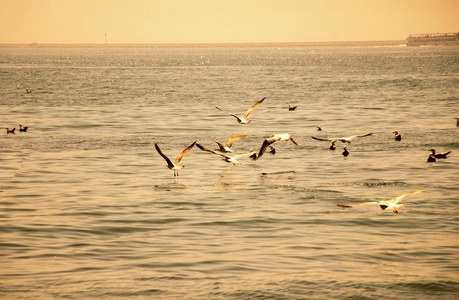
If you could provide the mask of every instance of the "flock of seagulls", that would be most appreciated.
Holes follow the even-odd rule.
[[[181,152],[173,162],[163,153],[158,144],[155,143],[155,147],[158,153],[165,159],[168,168],[174,171],[174,176],[179,176],[179,171],[185,167],[178,165],[185,154],[196,145],[200,150],[217,155],[224,161],[236,165],[243,165],[236,159],[247,156],[253,160],[257,160],[261,158],[265,152],[272,154],[276,152],[272,144],[279,141],[290,141],[298,147],[300,146],[289,133],[276,134],[271,137],[264,140],[260,148],[256,150],[251,150],[246,153],[236,155],[232,155],[233,151],[231,147],[235,141],[247,137],[247,135],[238,135],[228,138],[225,144],[211,138],[218,146],[218,149],[213,150],[205,147],[195,141]],[[377,202],[369,202],[351,205],[338,204],[337,207],[350,208],[359,206],[378,205],[385,211],[389,211],[397,213],[406,206],[403,204],[397,204],[402,200],[408,197],[424,191],[427,186],[419,190],[396,197],[390,200],[385,200]],[[336,150],[336,142],[340,141],[341,143],[349,144],[357,138],[362,138],[372,135],[372,132],[366,134],[338,137],[326,138],[311,136],[314,140],[331,142],[329,149]],[[242,117],[215,106],[215,108],[232,116],[241,124],[248,124],[252,121],[248,119],[249,114],[267,98],[265,97],[251,106]],[[451,151],[440,153],[436,153],[435,149],[430,149],[431,153],[428,158],[427,162],[432,162],[439,158],[445,159]],[[400,142],[402,138],[400,132],[394,131],[394,139]],[[341,154],[346,157],[350,154],[345,145]],[[293,111],[298,107],[289,105],[288,110]],[[317,125],[317,131],[322,131],[321,127]],[[457,122],[457,126],[459,126],[459,118],[456,118]]]

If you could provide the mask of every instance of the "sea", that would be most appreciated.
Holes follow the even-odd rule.
[[[459,299],[459,128],[455,119],[459,116],[459,47],[410,47],[398,46],[316,47],[211,47],[129,48],[0,48],[0,299],[412,299]],[[267,152],[256,161],[245,155],[237,158],[241,166],[222,161],[223,156],[194,147],[181,158],[179,176],[167,167],[166,160],[156,151],[155,143],[171,161],[194,142],[212,151],[218,148],[214,140],[224,143],[232,136],[248,135],[232,143],[233,156],[258,150],[266,138],[288,132],[299,145],[287,140],[274,142],[275,155]],[[387,200],[425,188],[400,202],[406,206],[397,213],[382,210],[379,205],[337,207]],[[336,150],[329,150],[331,142],[311,138],[337,138],[372,133],[348,143],[336,142]],[[249,114],[250,124],[239,124],[236,118],[215,106],[240,116],[262,98],[266,99]],[[447,158],[426,162],[432,148],[439,152],[451,151]],[[394,140],[394,130],[402,135],[401,141]],[[16,128],[15,133],[7,133],[5,128]],[[351,154],[342,156],[344,145]],[[29,129],[19,132],[19,124]]]

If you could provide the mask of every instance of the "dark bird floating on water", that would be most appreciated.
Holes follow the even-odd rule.
[[[217,143],[219,147],[219,151],[223,152],[227,152],[232,153],[233,151],[231,148],[232,145],[235,141],[245,137],[247,137],[247,135],[237,135],[239,136],[235,136],[228,138],[225,145],[221,144],[221,143],[214,139],[210,139],[213,141]]]
[[[22,132],[26,132],[28,128],[27,126],[25,127],[22,126],[22,124],[19,124],[19,131]]]
[[[201,146],[200,144],[196,144],[197,147],[204,151],[208,152],[222,156],[222,160],[223,160],[226,162],[231,163],[234,165],[241,165],[243,164],[239,162],[238,163],[237,158],[245,156],[251,156],[257,152],[259,150],[248,152],[250,153],[241,154],[233,156],[230,156],[224,153],[218,152],[219,151],[214,151],[205,147]]]
[[[332,141],[332,143],[329,148],[329,150],[336,150],[335,141]]]
[[[456,117],[456,126],[459,127],[459,117]]]
[[[396,131],[392,132],[395,134],[394,139],[398,141],[401,141],[401,134],[400,134]]]
[[[250,107],[243,116],[244,117],[239,117],[236,115],[232,113],[219,108],[216,105],[215,107],[219,110],[229,114],[230,115],[236,118],[239,123],[242,124],[247,124],[251,122],[250,120],[247,120],[247,118],[252,111],[265,100],[266,97],[265,97]]]
[[[184,166],[178,166],[179,163],[183,157],[196,143],[196,141],[182,151],[181,152],[177,157],[173,163],[161,150],[159,146],[155,142],[155,147],[158,153],[166,160],[168,168],[174,171],[174,176],[179,176],[178,172],[184,168]]]
[[[14,134],[15,132],[15,128],[11,129],[7,128],[4,129],[6,129],[6,133],[9,134],[10,133]]]
[[[433,152],[432,153],[431,155],[435,157],[436,158],[446,159],[447,155],[451,153],[451,151],[449,151],[441,153],[436,153],[435,149],[430,149],[429,151]]]
[[[313,139],[323,141],[340,141],[344,143],[351,143],[355,138],[360,137],[365,137],[373,134],[371,133],[366,133],[368,134],[356,135],[346,137],[332,138],[322,138],[311,136]]]
[[[32,91],[30,89],[26,89],[26,93],[31,93]]]
[[[338,207],[349,208],[360,206],[374,205],[378,205],[385,211],[393,211],[394,213],[398,213],[398,211],[404,208],[405,204],[400,205],[398,202],[408,197],[424,191],[427,187],[427,186],[415,192],[414,192],[396,197],[390,200],[385,200],[377,202],[370,202],[359,204],[353,205],[349,205],[337,204]]]
[[[279,141],[287,141],[291,140],[296,146],[300,146],[299,145],[293,138],[290,134],[286,133],[284,134],[277,134],[267,139],[265,139],[261,147],[258,155],[255,159],[259,159],[264,153],[269,146],[273,143]],[[275,151],[274,149],[274,153],[271,152],[273,151],[271,148],[270,153],[274,155]]]
[[[342,154],[342,155],[346,157],[351,153],[347,150],[346,146],[344,146]]]
[[[289,105],[289,111],[294,111],[297,107],[298,106],[293,106]]]
[[[320,126],[316,126],[317,131],[322,131],[322,128]]]

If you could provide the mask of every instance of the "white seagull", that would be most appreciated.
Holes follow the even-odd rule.
[[[196,144],[197,147],[204,151],[208,152],[222,156],[222,160],[223,160],[226,162],[231,163],[234,165],[241,165],[243,164],[239,162],[238,163],[237,158],[245,156],[250,156],[257,152],[259,150],[248,152],[250,153],[241,154],[233,156],[230,156],[226,154],[206,148],[200,145],[201,144]]]
[[[231,148],[232,145],[235,141],[245,137],[247,137],[247,135],[237,135],[239,136],[235,136],[228,138],[228,139],[225,145],[224,145],[216,140],[211,138],[211,140],[217,143],[219,147],[219,151],[222,152],[227,152],[232,153],[233,151]]]
[[[370,202],[359,204],[353,205],[349,205],[337,204],[338,207],[349,208],[360,206],[375,205],[379,205],[383,210],[388,211],[393,211],[394,213],[398,213],[398,211],[404,208],[406,204],[396,204],[400,201],[408,197],[413,195],[424,191],[427,187],[427,186],[415,192],[414,192],[396,197],[390,200],[385,200],[377,202]]]
[[[178,172],[184,168],[184,166],[178,166],[178,164],[181,160],[184,155],[196,144],[196,141],[182,151],[181,152],[177,157],[173,163],[161,150],[159,146],[155,142],[155,147],[158,153],[166,160],[168,168],[174,171],[174,176],[179,176]]]
[[[366,133],[368,134],[356,135],[346,137],[332,138],[322,138],[311,136],[313,139],[323,141],[340,141],[344,143],[351,143],[355,138],[359,137],[363,137],[368,136],[373,134],[371,133]]]
[[[261,147],[258,155],[255,159],[259,159],[264,153],[268,147],[269,146],[275,142],[280,141],[286,141],[291,140],[296,146],[300,146],[299,145],[293,138],[290,134],[286,133],[282,134],[277,134],[267,139],[265,139]]]
[[[214,106],[221,111],[225,112],[235,117],[240,124],[247,124],[251,122],[250,120],[247,120],[247,118],[252,111],[265,100],[266,97],[265,97],[250,107],[243,116],[244,117],[239,117],[236,115],[232,113],[219,108],[220,107]]]

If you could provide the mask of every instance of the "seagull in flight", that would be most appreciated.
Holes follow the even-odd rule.
[[[173,163],[162,151],[159,146],[155,142],[155,147],[158,153],[166,160],[168,168],[174,171],[174,176],[179,176],[178,172],[184,168],[184,166],[178,166],[179,163],[183,157],[196,143],[196,141],[182,151],[181,152],[177,157]]]
[[[241,165],[243,164],[239,162],[238,163],[237,158],[245,156],[250,156],[257,152],[259,150],[248,152],[250,153],[241,154],[233,156],[230,156],[224,153],[223,153],[209,149],[204,147],[199,144],[196,144],[197,147],[204,151],[208,152],[222,156],[222,160],[223,160],[226,162],[231,163],[234,165]]]
[[[239,135],[235,136],[228,138],[225,145],[224,145],[216,140],[214,139],[210,139],[213,141],[217,143],[219,147],[219,151],[222,152],[227,152],[232,153],[233,151],[231,148],[232,145],[235,141],[245,137],[247,137],[247,135]]]
[[[300,146],[299,145],[293,138],[290,134],[286,133],[282,134],[277,134],[267,139],[265,139],[261,147],[258,155],[255,159],[259,159],[265,152],[268,147],[275,142],[280,141],[287,141],[291,140],[296,146]]]
[[[322,138],[311,136],[313,139],[323,141],[340,141],[344,143],[351,143],[355,138],[359,137],[363,137],[368,136],[373,134],[371,133],[366,133],[368,134],[356,135],[346,137],[332,138]]]
[[[370,202],[359,204],[353,205],[349,205],[337,204],[338,207],[349,208],[360,206],[374,205],[378,205],[385,211],[393,211],[394,213],[398,213],[398,211],[404,208],[406,204],[398,204],[398,202],[408,197],[424,191],[427,187],[426,185],[426,187],[411,193],[402,195],[394,198],[390,200],[385,200],[377,202]]]
[[[247,120],[247,118],[252,111],[265,100],[266,97],[265,97],[250,107],[245,113],[242,117],[238,117],[238,116],[232,113],[225,110],[218,108],[220,107],[214,106],[219,110],[225,112],[235,117],[240,124],[247,124],[251,122],[250,120]]]

